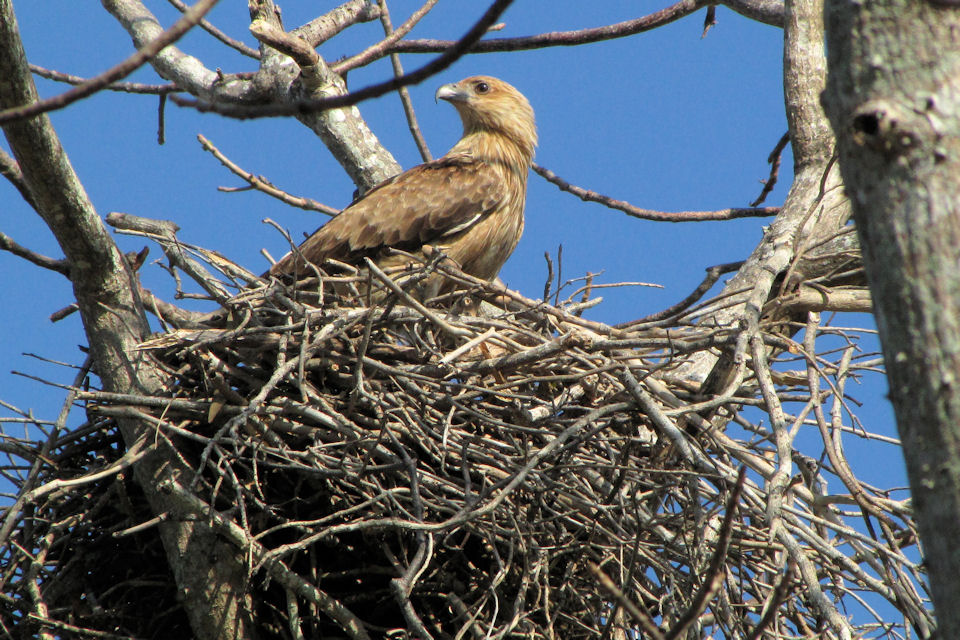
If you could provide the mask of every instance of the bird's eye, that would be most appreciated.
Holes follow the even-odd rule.
[[[486,93],[490,90],[490,86],[485,82],[476,82],[475,87],[476,91],[481,94]]]

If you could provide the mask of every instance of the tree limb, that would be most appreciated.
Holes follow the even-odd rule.
[[[44,100],[39,100],[24,106],[6,109],[0,112],[0,124],[16,119],[29,117],[64,107],[76,101],[89,96],[116,81],[125,77],[149,61],[152,57],[187,33],[213,6],[219,0],[199,0],[196,5],[189,10],[172,26],[121,63],[63,93]]]

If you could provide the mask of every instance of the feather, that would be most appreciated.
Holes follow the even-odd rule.
[[[274,265],[268,273],[274,276],[307,276],[313,273],[306,263],[322,266],[329,259],[359,266],[367,256],[382,266],[397,266],[400,260],[387,249],[396,249],[422,256],[427,245],[441,250],[467,273],[487,280],[495,277],[522,235],[527,176],[537,140],[533,112],[524,96],[508,84],[490,77],[478,76],[440,87],[436,97],[450,101],[458,110],[465,130],[461,139],[444,157],[412,168],[379,184],[311,235],[302,245]],[[432,291],[448,288],[440,283]]]

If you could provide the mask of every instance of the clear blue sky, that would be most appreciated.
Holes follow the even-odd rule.
[[[411,90],[423,132],[435,156],[444,153],[460,135],[460,121],[449,104],[433,102],[438,85],[480,73],[501,77],[522,90],[536,109],[540,139],[536,161],[571,182],[650,209],[677,211],[745,206],[756,197],[768,172],[767,155],[786,129],[782,98],[782,32],[718,7],[718,24],[701,40],[703,12],[646,34],[580,47],[470,56]],[[258,251],[264,246],[279,258],[286,242],[260,220],[270,216],[297,236],[321,224],[326,217],[293,209],[256,192],[221,194],[216,187],[242,185],[195,141],[202,133],[241,166],[291,192],[340,207],[350,202],[354,187],[322,143],[292,118],[233,121],[167,105],[165,146],[156,145],[157,98],[103,93],[51,115],[61,140],[101,216],[116,211],[176,221],[182,240],[215,249],[257,272],[268,266]],[[676,224],[643,221],[579,200],[531,174],[525,236],[500,275],[509,285],[534,298],[542,293],[546,270],[543,255],[563,245],[563,274],[569,278],[602,271],[599,282],[644,281],[662,284],[664,289],[633,288],[603,291],[605,302],[589,316],[607,322],[627,321],[661,309],[682,298],[699,283],[707,266],[744,259],[760,239],[766,219]],[[85,342],[78,315],[51,326],[46,317],[73,300],[65,279],[0,251],[0,294],[8,307],[0,316],[0,398],[49,419],[55,418],[63,393],[8,373],[15,369],[67,383],[74,373],[22,356],[23,351],[78,364],[83,359],[76,346]],[[72,0],[14,0],[30,62],[82,76],[92,76],[131,54],[130,38],[99,5]],[[503,37],[597,26],[632,18],[667,5],[658,3],[519,0],[504,15]],[[420,162],[395,94],[359,105],[372,130],[405,168]],[[0,181],[0,230],[35,251],[61,257],[49,231],[5,181]],[[410,37],[457,38],[475,21],[487,3],[441,2],[415,29]],[[255,64],[198,31],[177,45],[225,72],[252,71]],[[860,411],[872,429],[895,435],[883,380],[875,375],[850,392],[867,405]],[[893,448],[870,448],[869,459],[851,453],[867,480],[885,486],[905,483],[899,453]],[[382,35],[378,21],[350,29],[319,48],[328,61],[356,52]],[[221,2],[210,18],[233,36],[255,45],[247,30],[247,3]],[[286,27],[297,27],[329,3],[282,2]],[[349,75],[350,87],[360,87],[390,77],[389,61],[384,60]],[[142,271],[146,286],[170,300],[170,279],[150,263]],[[778,186],[766,204],[780,205],[792,178],[788,151]],[[169,25],[177,15],[164,0],[146,3]],[[394,23],[399,25],[419,2],[393,2]],[[430,54],[403,56],[408,71],[428,62]],[[160,81],[148,67],[129,79],[144,82]],[[39,81],[44,97],[64,90],[62,85]],[[144,242],[119,236],[124,250],[140,249]],[[161,256],[152,245],[150,261]]]

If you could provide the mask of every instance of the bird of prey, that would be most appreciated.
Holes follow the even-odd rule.
[[[399,272],[413,261],[392,248],[422,258],[439,250],[470,275],[491,281],[517,245],[523,229],[527,178],[537,140],[533,111],[527,99],[510,84],[489,76],[476,76],[439,87],[435,98],[449,101],[457,110],[463,123],[463,136],[445,156],[410,169],[377,185],[324,225],[298,247],[271,267],[270,276],[302,278],[315,274],[307,262],[322,268],[328,259],[361,266],[366,256],[387,272]],[[439,276],[431,276],[418,296],[425,299],[454,288],[453,284]]]

